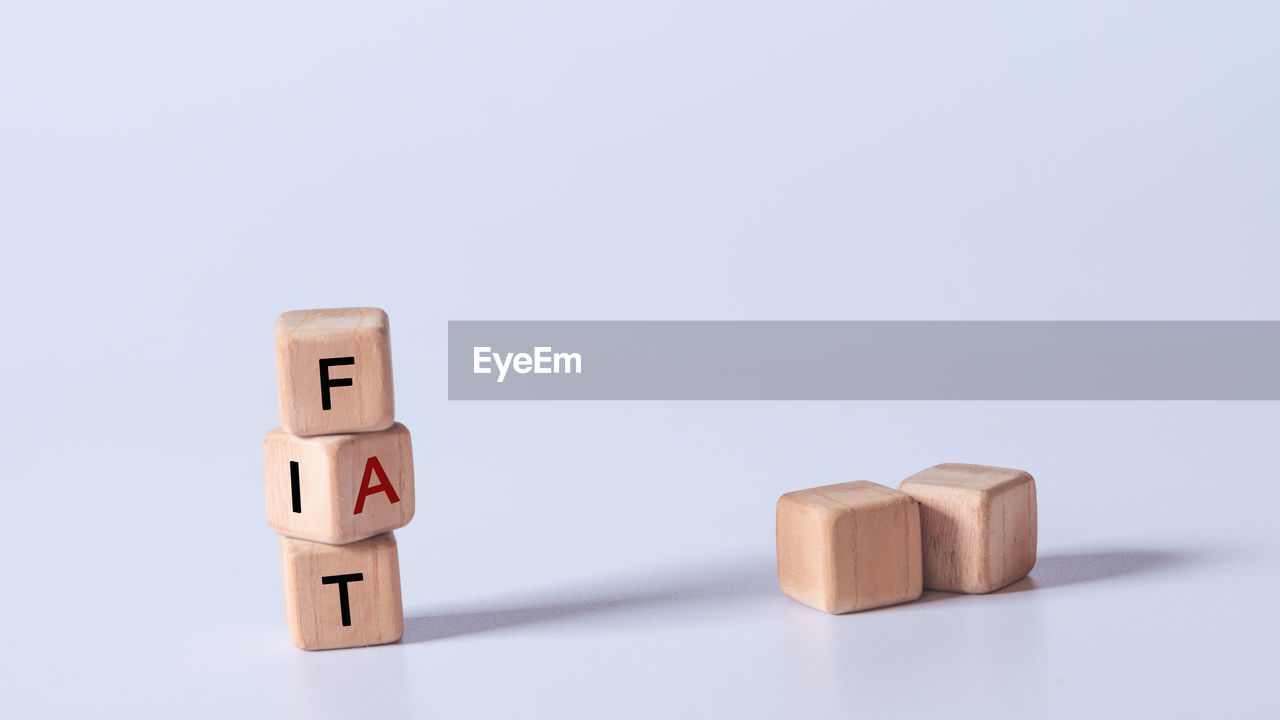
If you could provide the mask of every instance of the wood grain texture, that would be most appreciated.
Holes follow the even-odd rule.
[[[834,614],[840,614],[911,601],[922,594],[921,540],[919,514],[915,500],[905,494],[874,483],[859,481],[795,491],[782,496],[777,503],[777,546],[779,585],[784,594],[804,604]]]
[[[301,436],[379,431],[388,428],[395,418],[388,317],[383,310],[376,308],[342,308],[285,312],[279,316],[274,326],[281,425],[288,433]],[[321,360],[351,358],[355,362],[328,366],[327,371],[331,381],[328,387],[329,409],[324,408],[325,385],[322,381]],[[352,382],[348,385],[340,384],[347,379]]]
[[[961,464],[941,464],[911,476],[901,483],[899,488],[919,501],[923,544],[924,586],[931,589],[978,594],[990,592],[1012,583],[1027,575],[1035,565],[1037,549],[1037,511],[1035,482],[1031,475],[1023,471],[998,467]]]
[[[408,428],[395,422],[389,429],[376,432],[306,437],[292,435],[278,428],[268,432],[264,440],[264,470],[267,516],[271,528],[278,534],[305,540],[335,544],[354,542],[405,526],[415,514],[415,487],[411,438]],[[296,463],[298,496],[294,496],[292,463]],[[380,469],[385,476],[390,492],[381,489]],[[363,503],[360,499],[362,487],[366,488]]]
[[[279,539],[287,624],[294,644],[304,650],[330,649],[389,643],[399,640],[403,633],[403,614],[396,542],[393,534],[389,532],[358,542],[345,545],[329,545],[283,537]],[[334,580],[358,575],[359,579],[346,581],[347,614],[345,625],[342,606],[342,584]]]

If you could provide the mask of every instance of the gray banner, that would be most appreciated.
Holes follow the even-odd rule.
[[[457,400],[1280,400],[1280,321],[1090,322],[800,321],[774,322],[560,321],[450,321],[449,326],[449,399]]]

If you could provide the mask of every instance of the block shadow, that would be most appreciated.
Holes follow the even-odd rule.
[[[1039,555],[1035,566],[1029,575],[1009,585],[986,594],[992,596],[1018,593],[1093,582],[1101,582],[1116,578],[1159,571],[1204,560],[1206,555],[1182,551],[1139,549],[1106,550],[1072,553],[1052,553]],[[926,590],[919,600],[909,604],[924,604],[956,598],[985,596],[934,590]]]
[[[754,597],[784,598],[777,586],[776,566],[770,561],[716,567],[657,576],[642,584],[627,584],[607,593],[590,587],[574,592],[567,591],[529,602],[503,603],[461,611],[444,611],[406,616],[403,643],[419,643],[519,627],[573,620],[585,617],[617,615],[658,607],[697,604],[720,606],[727,602]],[[1152,573],[1203,560],[1204,555],[1182,551],[1131,549],[1041,554],[1029,576],[987,595],[1004,595],[1108,580],[1139,574]],[[951,599],[982,596],[927,590],[917,601],[866,612],[878,613]]]
[[[1029,576],[990,594],[1007,594],[1108,580],[1121,577],[1155,572],[1204,560],[1204,555],[1181,551],[1140,549],[1107,550],[1073,553],[1060,553],[1040,555]]]
[[[512,627],[545,624],[593,616],[604,616],[660,607],[701,603],[719,605],[729,601],[754,597],[778,597],[776,567],[772,562],[753,562],[727,568],[719,566],[701,571],[657,576],[642,584],[630,583],[611,592],[588,588],[578,592],[552,595],[540,600],[526,603],[502,604],[457,612],[448,611],[406,616],[402,643],[418,643],[489,632]]]

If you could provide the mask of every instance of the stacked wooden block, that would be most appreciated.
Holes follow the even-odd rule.
[[[851,482],[786,493],[777,503],[777,548],[779,581],[783,593],[800,602],[835,615],[916,600],[924,588],[966,593],[986,593],[1004,587],[1027,575],[1035,565],[1037,536],[1036,488],[1032,476],[1020,470],[975,465],[943,464],[925,470],[902,481],[897,490],[869,482]]]
[[[392,530],[405,526],[414,516],[415,501],[410,431],[395,421],[388,317],[378,308],[348,308],[286,312],[276,320],[275,337],[281,427],[267,433],[264,443],[265,490],[268,522],[279,538],[286,618],[294,644],[303,649],[326,649],[396,642],[404,630],[396,541]]]

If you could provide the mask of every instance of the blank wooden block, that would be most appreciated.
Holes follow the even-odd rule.
[[[874,483],[858,481],[785,493],[777,503],[777,551],[780,588],[787,596],[833,615],[912,601],[922,594],[920,531],[917,503],[908,495]]]
[[[414,472],[410,433],[404,425],[397,423],[380,432],[304,437],[292,435],[278,428],[268,432],[264,440],[264,471],[268,522],[276,533],[300,539],[335,544],[354,542],[405,526],[413,517],[415,510]]]
[[[383,310],[376,308],[343,308],[285,312],[276,320],[275,338],[281,426],[289,433],[300,436],[377,431],[388,428],[394,420],[394,405],[388,318]]]
[[[902,482],[899,488],[919,501],[923,539],[924,586],[931,589],[977,594],[990,592],[1025,577],[1035,565],[1037,548],[1037,511],[1035,482],[1031,475],[1020,470],[968,464],[941,464],[911,476]]]
[[[329,545],[283,537],[279,538],[287,624],[295,646],[305,650],[329,649],[389,643],[399,640],[403,633],[403,616],[396,542],[393,533],[388,532],[359,542],[345,545]]]

